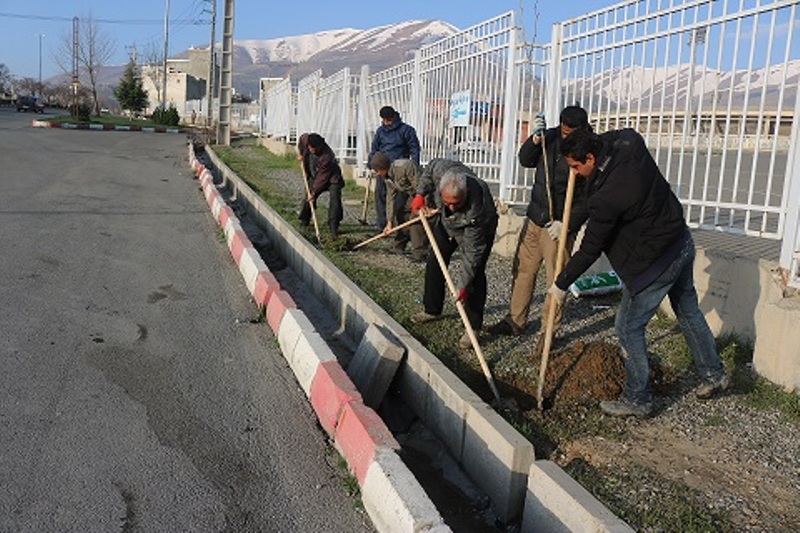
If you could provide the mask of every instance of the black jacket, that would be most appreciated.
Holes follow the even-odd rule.
[[[588,181],[589,220],[580,248],[572,257],[556,281],[557,287],[565,289],[590,267],[604,251],[612,266],[624,284],[630,289],[641,275],[659,263],[685,236],[687,231],[682,206],[658,168],[641,135],[631,128],[601,134],[603,148],[597,158],[597,167]]]
[[[542,156],[543,152],[542,143],[535,144],[531,135],[519,149],[518,158],[520,165],[527,168],[536,168],[535,177],[526,214],[529,219],[540,227],[544,227],[551,221],[550,212],[550,202],[547,191],[547,175],[545,171],[545,161]],[[547,129],[544,135],[547,154],[547,162],[550,175],[550,192],[553,203],[553,215],[552,220],[562,221],[566,196],[569,172],[569,168],[564,158],[560,155],[561,139],[560,127]],[[588,217],[588,208],[585,182],[579,178],[576,181],[570,217],[569,232],[577,232]]]

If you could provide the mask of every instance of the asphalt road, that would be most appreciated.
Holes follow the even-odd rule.
[[[346,493],[337,459],[278,349],[277,343],[266,324],[249,322],[257,312],[224,243],[218,239],[214,223],[185,161],[185,138],[179,135],[37,129],[29,126],[32,115],[0,107],[0,303],[0,531],[307,531],[344,532],[371,531],[369,520]]]

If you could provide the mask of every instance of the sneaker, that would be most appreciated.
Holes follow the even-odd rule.
[[[621,396],[620,399],[611,401],[601,401],[599,405],[601,410],[605,413],[612,416],[633,416],[641,418],[649,417],[652,413],[653,408],[651,403],[635,403]]]
[[[727,374],[723,374],[719,379],[707,381],[701,384],[696,390],[695,395],[698,399],[709,399],[718,393],[720,393],[728,389],[731,380]]]
[[[434,315],[423,311],[413,315],[411,318],[411,322],[415,324],[423,324],[437,320],[442,317],[439,315]]]
[[[498,335],[517,336],[522,333],[522,329],[517,327],[513,324],[507,319],[504,319],[499,322],[493,325],[488,327],[487,332],[493,335]]]

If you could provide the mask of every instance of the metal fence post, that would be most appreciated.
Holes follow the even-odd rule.
[[[411,91],[410,114],[409,119],[411,124],[415,129],[421,145],[424,141],[424,137],[426,130],[425,120],[426,112],[426,104],[425,97],[426,91],[423,85],[421,70],[420,50],[414,51],[413,66],[413,73],[411,83]]]
[[[501,151],[500,157],[499,190],[498,196],[501,201],[505,202],[509,200],[509,181],[513,179],[516,162],[517,142],[517,109],[520,87],[517,69],[517,62],[519,30],[516,26],[513,12],[510,23],[509,37],[507,45],[508,49],[506,61],[506,89],[503,100],[503,125]]]
[[[800,106],[795,106],[789,148],[786,175],[786,184],[783,196],[786,202],[785,209],[786,217],[782,241],[780,259],[780,266],[788,270],[790,274],[789,284],[794,287],[800,288]]]
[[[563,33],[563,25],[559,23],[553,24],[548,70],[545,93],[545,109],[544,109],[546,124],[553,126],[558,125],[561,106],[560,100],[561,96],[562,78],[562,51],[563,43],[562,39]]]
[[[367,105],[369,69],[369,65],[363,65],[360,74],[359,79],[358,102],[356,116],[357,116],[356,139],[356,161],[359,174],[363,174],[366,168],[365,162],[369,152],[369,141],[367,138],[367,131],[368,109]]]

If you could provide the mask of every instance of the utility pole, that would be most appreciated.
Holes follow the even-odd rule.
[[[78,59],[79,51],[79,17],[73,17],[73,44],[72,73],[72,82],[73,96],[72,113],[75,119],[78,115],[78,89],[80,84],[79,79],[79,63]]]
[[[213,120],[213,112],[212,105],[216,84],[214,83],[216,74],[215,61],[215,34],[217,10],[217,0],[209,0],[212,4],[211,34],[209,50],[209,72],[207,80],[207,86],[206,90],[207,100],[207,107],[206,111],[207,117],[207,126],[210,127]]]
[[[42,39],[45,35],[41,33],[38,35],[39,39],[39,69],[38,86],[39,96],[41,96],[42,88]]]
[[[167,80],[168,69],[167,67],[169,32],[169,22],[170,0],[166,0],[164,27],[164,57],[163,68],[162,91],[162,96],[161,107],[162,111],[166,110],[166,102]]]
[[[219,123],[217,139],[218,143],[226,146],[230,146],[231,124],[232,82],[233,31],[234,0],[225,0],[222,44],[223,44],[221,69]]]

